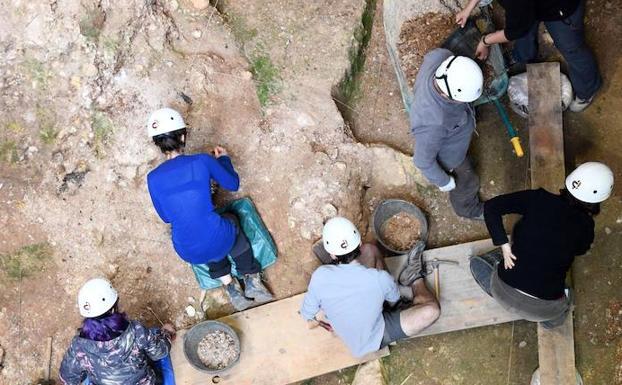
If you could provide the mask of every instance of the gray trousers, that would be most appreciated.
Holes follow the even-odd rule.
[[[500,249],[496,249],[484,255],[472,257],[470,261],[471,271],[477,283],[503,307],[507,311],[518,315],[523,319],[534,322],[541,322],[544,327],[549,328],[561,325],[570,309],[572,304],[572,299],[570,295],[556,300],[546,300],[537,298],[529,295],[503,282],[498,276],[497,267],[502,260],[502,254]]]
[[[453,174],[456,184],[456,188],[449,193],[449,198],[455,213],[459,216],[467,218],[475,218],[483,215],[484,204],[479,198],[480,183],[479,178],[467,156],[460,165],[453,170]]]

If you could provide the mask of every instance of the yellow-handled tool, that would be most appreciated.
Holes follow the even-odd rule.
[[[517,157],[524,157],[524,152],[521,145],[520,140],[516,131],[509,120],[506,111],[497,99],[493,98],[492,100],[497,109],[498,112],[506,128],[512,144],[514,149],[514,151]]]

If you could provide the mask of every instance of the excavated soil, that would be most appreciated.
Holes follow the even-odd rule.
[[[403,23],[400,33],[400,38],[397,45],[402,68],[410,87],[414,85],[415,80],[426,53],[432,49],[440,47],[444,41],[456,28],[456,26],[453,15],[430,12],[409,20]]]
[[[216,330],[205,335],[198,344],[197,353],[202,363],[210,369],[219,370],[226,368],[237,359],[239,352],[232,336],[221,330]]]
[[[381,229],[382,239],[386,245],[393,250],[405,252],[412,248],[420,238],[421,224],[416,216],[403,212],[394,215],[384,222]]]

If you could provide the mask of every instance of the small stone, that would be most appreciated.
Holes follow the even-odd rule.
[[[248,71],[243,71],[241,74],[242,79],[247,80],[251,80],[252,78],[252,73]]]
[[[190,317],[194,317],[196,316],[196,312],[195,308],[191,305],[188,305],[185,309],[185,313]]]
[[[620,217],[616,219],[616,223],[619,224],[621,224],[622,222],[622,217]]]
[[[171,2],[170,0],[170,6],[171,10],[175,11],[179,8],[179,4],[176,0],[172,0]]]
[[[191,0],[192,5],[195,9],[200,10],[202,10],[208,7],[209,5],[209,1],[207,0]]]
[[[336,216],[338,212],[337,208],[333,205],[329,203],[328,203],[324,205],[323,205],[321,209],[322,216],[326,219],[331,218]]]
[[[201,38],[202,34],[203,33],[199,30],[195,30],[192,32],[192,36],[196,39],[197,39]]]
[[[613,232],[612,231],[609,227],[605,227],[605,232],[608,236],[609,235]]]
[[[495,181],[493,180],[492,180],[488,183],[490,183],[490,185],[494,186],[495,185]]]
[[[519,344],[519,348],[523,348],[527,346],[527,342],[525,341],[521,341]]]
[[[188,302],[191,303],[191,304],[196,302],[195,298],[190,296],[190,297],[187,298]]]

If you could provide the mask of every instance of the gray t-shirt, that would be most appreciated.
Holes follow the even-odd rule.
[[[410,111],[411,131],[415,139],[414,154],[414,163],[432,184],[442,187],[449,183],[449,176],[447,172],[457,167],[465,160],[472,134],[475,128],[475,116],[473,108],[469,103],[462,103],[449,100],[440,95],[434,87],[433,80],[437,68],[444,60],[453,55],[450,50],[438,48],[427,53],[416,78],[414,89],[414,96]]]
[[[379,349],[383,336],[385,325],[384,319],[382,314],[384,301],[395,302],[399,300],[399,292],[397,284],[391,275],[386,271],[368,268],[355,262],[348,264],[320,266],[313,274],[300,311],[305,320],[310,320],[322,309],[335,332],[346,344],[354,356],[359,357]]]

